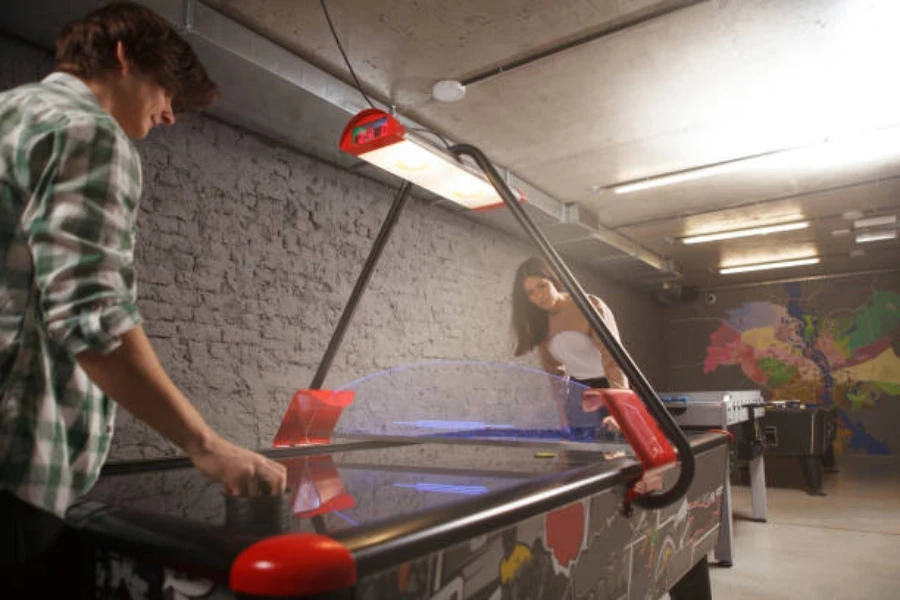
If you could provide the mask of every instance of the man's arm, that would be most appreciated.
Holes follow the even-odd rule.
[[[224,484],[226,492],[233,494],[283,493],[285,484],[285,467],[258,454],[232,444],[217,435],[166,374],[140,324],[121,336],[121,345],[106,355],[93,350],[86,350],[77,355],[77,361],[93,381],[119,404],[182,449],[205,475]]]
[[[72,356],[103,391],[184,450],[203,474],[224,484],[228,493],[282,492],[285,486],[285,468],[273,461],[228,442],[216,435],[166,375],[140,325],[142,320],[133,298],[133,226],[140,189],[140,161],[123,135],[102,120],[82,117],[66,126],[42,132],[31,141],[22,176],[22,189],[34,190],[21,221],[29,243],[40,300],[39,310],[48,336]]]

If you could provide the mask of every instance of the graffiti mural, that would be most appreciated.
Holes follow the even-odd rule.
[[[738,366],[743,376],[756,386],[768,391],[772,400],[798,401],[807,404],[838,405],[840,417],[839,447],[875,454],[886,454],[892,452],[887,441],[872,434],[858,417],[859,413],[874,409],[883,403],[900,401],[900,294],[884,290],[872,290],[864,302],[855,306],[840,306],[833,293],[812,293],[799,283],[790,283],[783,286],[783,294],[778,299],[744,302],[735,308],[727,309],[717,329],[711,334],[703,363],[703,374],[710,374],[729,366]]]

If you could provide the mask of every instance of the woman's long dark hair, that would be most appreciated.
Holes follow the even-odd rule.
[[[548,333],[549,314],[529,301],[524,289],[524,280],[529,277],[539,277],[549,280],[559,291],[563,289],[555,275],[545,261],[537,257],[531,257],[524,261],[518,268],[515,274],[512,293],[512,328],[515,334],[516,340],[515,356],[520,356],[530,351],[536,346],[546,340]]]

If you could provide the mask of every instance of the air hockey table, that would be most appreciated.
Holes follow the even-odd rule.
[[[292,398],[268,454],[288,466],[290,492],[282,497],[228,498],[180,458],[110,465],[90,494],[71,507],[68,518],[81,544],[87,592],[93,598],[260,598],[494,600],[505,598],[660,598],[667,590],[674,599],[711,597],[707,557],[717,543],[729,438],[722,432],[683,432],[668,414],[646,378],[604,322],[567,266],[521,205],[520,199],[477,147],[459,143],[447,150],[452,156],[472,158],[552,268],[591,326],[634,386],[636,404],[611,402],[607,408],[626,407],[644,428],[663,432],[672,445],[659,455],[673,458],[663,466],[646,460],[661,439],[629,433],[629,443],[592,436],[590,415],[575,425],[560,422],[556,394],[544,385],[549,376],[455,364],[448,369],[392,369],[318,396],[360,298],[407,199],[411,184],[402,184],[371,249],[307,393]],[[383,146],[389,135],[403,136],[402,125],[374,108],[355,117],[342,135],[341,149],[356,154]]]
[[[93,597],[118,599],[274,597],[343,598],[657,598],[693,577],[708,578],[706,557],[718,538],[727,437],[713,433],[688,434],[696,456],[696,476],[683,502],[666,510],[646,511],[637,507],[629,517],[622,511],[626,489],[641,477],[641,466],[629,456],[609,458],[611,450],[562,448],[550,453],[547,444],[422,441],[413,443],[350,440],[332,446],[269,452],[289,469],[289,494],[282,498],[241,499],[247,506],[229,507],[230,500],[189,465],[120,465],[103,476],[91,495],[70,509],[69,521],[83,535],[84,551],[93,557]],[[261,560],[271,565],[260,572]]]
[[[288,492],[283,497],[229,498],[181,457],[109,463],[92,491],[69,510],[68,519],[81,539],[86,593],[93,598],[354,598],[358,599],[659,598],[669,590],[674,598],[710,597],[707,557],[718,540],[729,438],[720,432],[687,432],[696,472],[684,497],[668,507],[649,510],[629,501],[629,495],[649,480],[627,442],[599,434],[592,440],[563,428],[548,426],[556,416],[555,407],[535,403],[546,377],[518,370],[511,374],[456,364],[399,371],[354,385],[355,400],[338,419],[331,437],[263,451],[288,467]],[[427,388],[410,394],[409,417],[371,427],[370,413],[386,400],[377,390],[415,381]],[[489,399],[496,393],[507,394],[508,403],[484,402],[481,412],[493,425],[458,418],[472,409],[462,401],[476,391]],[[663,487],[671,485],[679,469],[677,465],[658,474]],[[331,423],[335,417],[317,409],[319,423]]]

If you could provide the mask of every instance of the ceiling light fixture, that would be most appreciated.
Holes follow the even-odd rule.
[[[891,229],[889,230],[876,230],[857,233],[855,238],[856,244],[876,242],[897,239],[897,229]]]
[[[685,169],[681,171],[611,185],[606,188],[618,194],[628,193],[698,179],[752,166],[759,168],[798,169],[816,168],[820,169],[868,161],[895,155],[900,147],[900,124],[887,127],[850,133],[836,137],[829,136],[795,145],[730,159],[711,165]],[[862,213],[857,210],[851,210],[843,214],[844,219],[851,220],[862,218]]]
[[[365,109],[352,118],[343,131],[340,144],[340,150],[358,157],[453,202],[473,210],[483,211],[503,205],[503,201],[490,183],[482,176],[446,153],[422,140],[410,136],[402,125],[392,115],[377,109]]]
[[[781,224],[720,232],[686,237],[681,239],[682,244],[693,244],[731,239],[745,237],[805,229],[810,225],[809,221],[801,221],[799,222],[785,223]]]
[[[858,219],[854,221],[854,229],[859,229],[871,227],[888,226],[896,225],[897,221],[896,215],[884,215],[886,216],[873,217],[862,219]]]
[[[612,188],[613,192],[617,194],[624,194],[683,182],[707,177],[723,173],[733,169],[734,165],[730,163],[698,168],[662,176],[649,178],[643,180],[617,185]]]
[[[720,268],[719,273],[724,275],[756,271],[785,268],[817,264],[821,261],[819,257],[812,257],[808,258],[775,262],[752,264]]]

